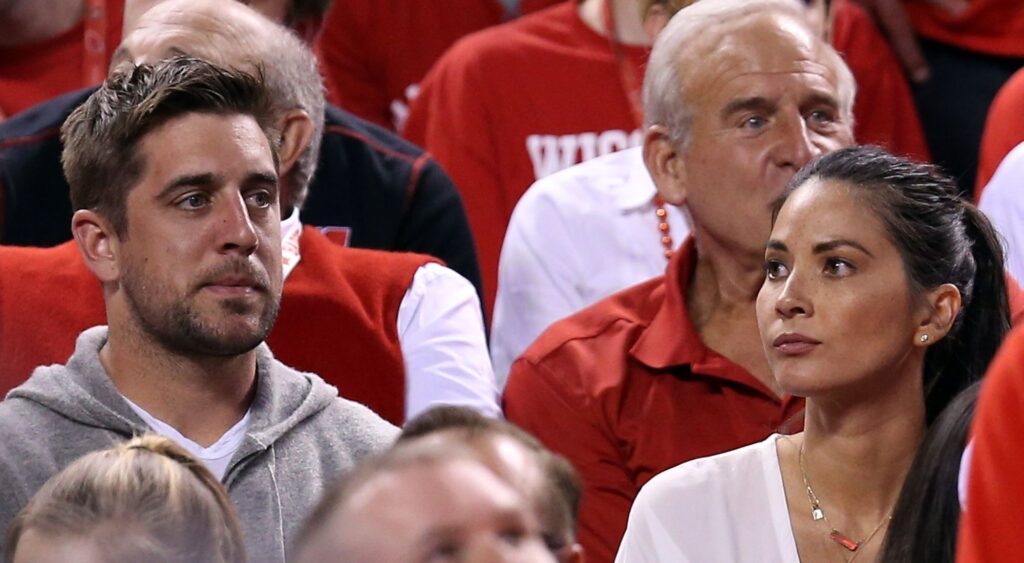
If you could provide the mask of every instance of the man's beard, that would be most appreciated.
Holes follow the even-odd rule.
[[[197,289],[184,296],[170,296],[163,292],[165,286],[157,289],[166,298],[159,302],[149,297],[154,297],[153,287],[141,280],[143,276],[138,275],[129,267],[122,278],[121,283],[130,310],[140,329],[153,340],[169,350],[188,357],[226,357],[237,356],[250,351],[264,341],[275,323],[280,307],[280,293],[269,288],[265,275],[256,276],[266,297],[256,326],[250,331],[224,331],[214,323],[204,320],[192,305],[193,299],[201,290]],[[246,316],[251,314],[260,306],[241,299],[224,299],[219,302],[222,317]],[[255,273],[254,269],[246,265],[246,272]],[[237,269],[223,268],[219,271]]]

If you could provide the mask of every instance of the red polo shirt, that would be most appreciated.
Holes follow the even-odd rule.
[[[695,253],[691,240],[671,260],[666,275],[631,287],[551,326],[512,367],[504,395],[505,417],[538,437],[548,447],[572,460],[585,482],[579,536],[591,562],[612,562],[626,526],[629,509],[640,487],[657,473],[691,459],[720,453],[759,441],[782,427],[803,409],[802,398],[779,399],[746,370],[703,344],[684,308],[686,290],[695,265]]]
[[[991,179],[999,165],[1009,152],[1024,140],[1024,67],[1013,75],[1001,88],[993,100],[988,112],[979,153],[979,162],[975,190],[975,202],[980,201],[983,189]],[[1024,35],[1020,39],[1024,43]]]

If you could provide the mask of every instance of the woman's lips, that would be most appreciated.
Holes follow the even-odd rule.
[[[775,349],[782,354],[793,356],[807,354],[817,347],[822,342],[807,336],[796,333],[785,333],[775,338],[772,344]]]

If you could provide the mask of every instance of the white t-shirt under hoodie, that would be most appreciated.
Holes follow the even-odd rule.
[[[720,563],[800,563],[791,525],[776,445],[780,435],[774,434],[764,441],[719,455],[693,460],[665,471],[643,486],[631,509],[627,529],[616,558],[616,563]]]

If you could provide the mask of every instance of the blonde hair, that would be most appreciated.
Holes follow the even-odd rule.
[[[34,530],[50,536],[67,536],[90,539],[108,562],[146,561],[164,563],[245,563],[247,559],[238,518],[222,486],[206,467],[170,440],[156,435],[143,435],[113,448],[88,454],[77,460],[47,482],[14,519],[6,535],[5,560],[12,563],[20,539],[27,530]]]

